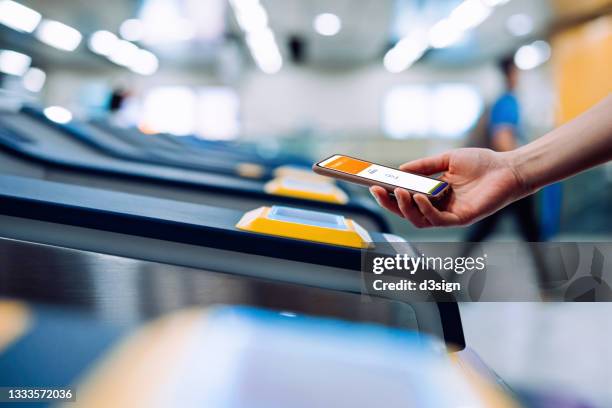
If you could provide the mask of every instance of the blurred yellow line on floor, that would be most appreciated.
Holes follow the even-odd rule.
[[[85,407],[89,408],[108,407],[120,408],[125,407],[151,407],[165,394],[165,385],[171,377],[177,375],[178,367],[184,359],[188,344],[198,323],[204,319],[205,313],[199,309],[176,312],[147,324],[123,340],[98,362],[82,380],[76,391],[78,401],[64,404],[66,408]]]
[[[0,352],[2,352],[18,339],[25,334],[30,326],[31,320],[31,314],[27,306],[23,303],[17,301],[7,300],[0,300]]]

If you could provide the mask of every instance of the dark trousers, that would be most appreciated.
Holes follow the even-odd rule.
[[[468,242],[480,242],[485,240],[493,231],[503,217],[508,216],[512,216],[518,227],[523,239],[528,242],[538,242],[540,239],[540,230],[535,211],[535,201],[533,196],[528,196],[509,205],[503,209],[485,218],[474,225],[469,231],[466,240]]]
[[[536,216],[535,199],[533,195],[526,197],[511,204],[499,211],[485,218],[477,223],[469,230],[465,240],[467,245],[464,249],[464,255],[468,255],[475,245],[473,244],[486,240],[494,231],[496,227],[504,217],[512,217],[516,224],[523,239],[527,242],[539,242],[541,237],[539,224]],[[545,286],[548,281],[548,275],[545,261],[541,253],[536,246],[530,244],[530,249],[536,268],[540,285]]]

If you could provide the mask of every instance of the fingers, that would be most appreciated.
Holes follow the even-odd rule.
[[[432,226],[430,222],[424,217],[414,203],[411,194],[407,191],[402,189],[396,188],[394,192],[399,208],[404,218],[405,218],[411,221],[415,227],[419,228],[423,228]]]
[[[408,162],[400,166],[400,170],[404,171],[417,173],[425,175],[429,175],[442,172],[447,170],[449,165],[450,155],[447,153],[445,153],[440,155],[424,158]]]
[[[372,194],[380,206],[392,212],[401,217],[404,217],[400,209],[399,209],[397,201],[391,197],[387,191],[383,188],[379,186],[374,186],[370,188],[371,195]]]
[[[432,226],[449,226],[458,225],[461,223],[459,218],[457,215],[447,211],[441,211],[434,207],[430,200],[425,196],[421,194],[416,194],[413,198],[420,212]]]
[[[434,207],[430,200],[422,194],[418,194],[412,195],[406,190],[398,188],[394,190],[395,199],[394,200],[384,188],[377,186],[372,186],[370,191],[380,205],[390,211],[401,217],[409,220],[416,228],[425,228],[435,226],[452,226],[461,224],[459,217],[457,215],[447,211],[441,211]]]

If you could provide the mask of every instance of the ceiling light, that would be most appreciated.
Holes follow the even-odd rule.
[[[132,60],[128,66],[133,72],[143,75],[152,75],[157,71],[159,64],[158,58],[151,52],[143,49],[140,49],[132,55]]]
[[[36,11],[11,0],[0,1],[0,23],[1,23],[13,29],[18,31],[30,33],[34,31],[40,22],[41,18],[41,14]]]
[[[531,16],[524,14],[514,14],[507,19],[506,23],[506,27],[511,34],[515,36],[524,36],[532,32],[534,25],[533,19]]]
[[[119,65],[127,67],[133,62],[135,55],[140,49],[134,44],[128,41],[122,40],[118,40],[115,45],[114,49],[112,51],[108,56],[109,60]]]
[[[97,54],[104,55],[109,55],[113,50],[119,40],[116,35],[108,31],[101,30],[93,33],[90,38],[88,44],[91,51]]]
[[[81,42],[82,36],[79,31],[65,24],[51,20],[43,20],[36,31],[35,36],[41,41],[46,44],[65,51],[72,51],[76,49]]]
[[[246,42],[250,52],[256,64],[263,72],[271,74],[278,72],[282,67],[283,62],[281,54],[272,31],[268,26],[268,17],[266,11],[258,0],[229,0],[234,11],[237,21],[245,35]]]
[[[491,8],[483,3],[481,0],[465,0],[453,10],[448,19],[461,30],[468,30],[477,26],[483,22],[491,13]]]
[[[501,6],[506,4],[511,0],[481,0],[484,4],[488,6],[493,7]]]
[[[275,41],[274,35],[270,29],[266,29],[255,33],[251,33],[247,34],[247,44],[256,63],[261,70],[266,73],[271,74],[278,72],[282,67],[282,57]]]
[[[401,54],[392,49],[385,54],[383,61],[384,68],[388,71],[392,73],[398,73],[406,69],[409,65],[401,56]]]
[[[140,48],[134,44],[128,41],[116,38],[116,41],[107,56],[109,60],[118,65],[126,67],[136,73],[143,75],[152,75],[157,71],[159,64],[158,58],[152,52]]]
[[[316,16],[313,22],[313,26],[316,32],[322,35],[327,36],[333,36],[337,34],[341,29],[342,24],[340,19],[337,15],[330,13],[323,13]]]
[[[140,20],[136,19],[129,19],[125,20],[120,26],[119,33],[123,39],[130,41],[138,41],[142,39],[144,30],[143,24]]]
[[[7,74],[19,76],[23,75],[29,67],[31,62],[31,57],[21,53],[10,50],[2,50],[0,53],[0,72]]]
[[[50,120],[57,123],[64,124],[70,122],[72,119],[72,113],[67,109],[60,106],[52,106],[45,108],[43,112],[46,117]]]
[[[551,52],[549,44],[547,42],[539,40],[527,45],[520,47],[515,54],[514,61],[518,68],[525,70],[533,69],[547,61],[550,57]]]
[[[383,64],[388,71],[394,73],[398,73],[408,68],[422,56],[427,49],[427,45],[426,41],[419,41],[417,38],[407,37],[398,42],[395,46],[386,53],[383,60]]]
[[[178,1],[158,0],[149,0],[144,2],[139,14],[139,20],[142,25],[142,37],[139,41],[152,45],[166,45],[178,42],[188,41],[194,38],[196,34],[196,23],[190,18],[183,15]]]
[[[25,74],[22,79],[24,88],[29,91],[35,93],[40,92],[45,84],[46,76],[45,72],[38,68],[31,67]]]
[[[432,26],[429,32],[429,44],[435,48],[443,48],[451,46],[460,40],[463,36],[463,31],[460,29],[448,19],[443,19]]]
[[[266,11],[259,2],[253,2],[244,4],[249,4],[248,6],[244,5],[237,7],[236,17],[239,24],[243,31],[250,32],[265,28],[268,26],[268,16]]]

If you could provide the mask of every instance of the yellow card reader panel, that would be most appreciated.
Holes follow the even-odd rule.
[[[346,193],[334,184],[325,182],[318,182],[310,180],[306,180],[289,177],[280,177],[270,181],[264,186],[264,190],[270,194],[293,197],[311,200],[341,204],[345,204],[349,201]]]
[[[262,178],[265,172],[264,167],[260,165],[255,163],[244,162],[236,164],[236,173],[241,177],[257,179]]]
[[[371,238],[367,231],[354,221],[338,215],[328,213],[281,206],[261,207],[245,213],[236,226],[239,229],[251,232],[323,243],[358,248],[368,248],[373,246]]]

